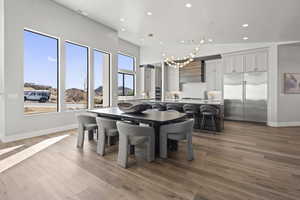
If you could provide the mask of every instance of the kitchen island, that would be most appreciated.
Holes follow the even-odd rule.
[[[201,105],[210,105],[214,107],[218,110],[218,114],[216,117],[216,126],[217,132],[220,132],[224,130],[224,102],[221,100],[211,100],[191,99],[168,99],[164,100],[146,99],[140,99],[138,100],[134,100],[135,102],[139,102],[153,104],[157,104],[157,103],[165,105],[168,104],[176,104],[182,106],[186,104],[196,105],[199,109]],[[194,116],[194,117],[196,124],[195,129],[201,129],[200,123],[202,120],[203,115],[200,113]],[[206,124],[211,124],[211,123],[210,119],[206,119]],[[206,130],[211,130],[208,128],[203,128]]]

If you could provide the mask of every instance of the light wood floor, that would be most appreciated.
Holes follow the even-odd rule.
[[[196,133],[193,139],[195,160],[191,162],[185,161],[185,144],[181,143],[178,152],[171,153],[168,160],[158,160],[152,163],[147,163],[140,159],[130,159],[131,165],[130,169],[122,169],[116,164],[117,152],[117,147],[112,147],[105,157],[98,157],[95,152],[96,142],[86,142],[83,151],[79,150],[75,147],[76,141],[75,131],[68,137],[41,152],[0,174],[0,200],[59,200],[63,199],[74,200],[121,200],[125,199],[132,200],[161,200],[174,199],[191,200],[196,194],[206,200],[237,200],[241,199],[254,200],[300,200],[300,128],[272,128],[256,124],[233,122],[225,122],[225,132],[220,135],[215,135]],[[45,136],[33,139],[17,142],[12,145],[26,144],[25,148],[46,138]],[[0,144],[0,148],[8,147],[13,144]],[[4,155],[0,158],[5,159]]]

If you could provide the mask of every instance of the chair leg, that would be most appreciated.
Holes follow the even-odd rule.
[[[205,127],[205,115],[202,115],[201,126],[202,131]]]
[[[124,168],[127,168],[128,160],[128,140],[127,136],[120,135],[119,145],[118,158],[118,164]]]
[[[167,142],[168,141],[167,137],[167,133],[164,133],[163,130],[160,134],[160,145],[159,143],[160,147],[160,157],[163,158],[167,158],[167,151],[168,147]]]
[[[190,161],[194,159],[193,149],[192,142],[192,133],[190,133],[189,135],[188,133],[187,140],[187,159]]]
[[[212,116],[212,121],[213,131],[217,131],[215,118],[216,117]]]
[[[104,156],[105,154],[105,132],[103,131],[98,131],[98,135],[97,146],[97,154],[101,155],[99,156]]]
[[[107,136],[108,138],[107,142],[109,147],[110,145],[111,147],[111,136]]]
[[[155,137],[154,135],[149,137],[149,141],[146,143],[147,153],[147,161],[150,162],[155,160]]]
[[[85,137],[84,132],[85,132],[83,128],[81,127],[78,128],[78,132],[77,147],[79,148],[83,148],[84,142],[84,135]]]
[[[94,130],[89,130],[88,133],[88,137],[89,141],[93,140],[94,138]]]

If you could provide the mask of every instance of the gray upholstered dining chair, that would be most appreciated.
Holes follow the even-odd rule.
[[[96,121],[96,116],[89,114],[79,114],[77,115],[78,125],[79,123],[78,130],[78,135],[77,146],[78,148],[82,148],[84,144],[85,131],[89,131],[88,132],[93,134],[98,128]]]
[[[130,147],[130,145],[138,146],[145,145],[146,147],[146,151],[147,161],[150,162],[154,160],[155,158],[155,133],[153,128],[151,127],[144,127],[137,125],[127,123],[118,121],[117,123],[117,127],[119,132],[119,145],[118,160],[118,164],[125,168],[127,168],[128,162],[128,154]]]
[[[111,143],[111,137],[117,136],[118,134],[118,132],[116,124],[116,120],[107,119],[105,118],[97,117],[96,119],[98,127],[98,131],[97,150],[97,154],[104,156],[105,154],[105,145],[106,137],[108,138],[107,142],[110,147]]]
[[[168,139],[179,141],[183,140],[187,140],[187,158],[188,160],[192,160],[194,159],[192,143],[192,135],[194,120],[190,119],[182,122],[164,125],[160,127],[160,157],[163,158],[167,158],[167,143]]]

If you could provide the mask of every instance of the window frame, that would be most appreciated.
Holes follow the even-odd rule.
[[[119,95],[118,96],[122,97],[126,97],[126,96],[128,97],[135,96],[135,75],[130,73],[120,72],[118,72],[118,75],[121,74],[123,79],[122,84],[122,95],[117,94]],[[125,84],[125,75],[129,75],[133,77],[133,94],[131,95],[125,95],[125,86],[124,88]]]
[[[60,54],[61,56],[61,51],[60,47],[61,41],[59,37],[53,35],[38,31],[28,28],[24,27],[26,28],[23,28],[23,34],[26,32],[28,32],[42,36],[52,39],[54,39],[56,40],[57,48],[57,58],[56,65],[57,63],[56,74],[57,94],[56,111],[54,112],[36,113],[27,114],[24,112],[25,108],[24,100],[23,103],[23,114],[24,116],[41,115],[48,114],[57,113],[61,111],[60,102],[61,101],[59,89],[60,89],[60,73],[61,67],[60,63],[61,59]],[[25,79],[24,81],[25,75],[25,67],[24,63],[25,57],[23,57],[23,96],[24,94],[24,87]],[[25,44],[24,38],[24,34],[23,37],[23,56],[25,51],[25,47],[24,42]]]
[[[119,66],[119,59],[116,60],[118,60],[118,75],[121,74],[122,74],[123,79],[122,88],[122,95],[120,95],[118,94],[119,97],[131,97],[136,95],[136,57],[119,51],[117,54],[117,59],[118,57],[118,55],[121,55],[125,56],[130,57],[133,59],[133,71],[129,70],[120,69]],[[132,75],[133,77],[133,95],[125,95],[125,88],[124,90],[125,82],[125,75]],[[119,90],[119,85],[118,88]]]
[[[97,51],[101,53],[107,54],[109,59],[108,74],[108,92],[109,90],[108,99],[108,106],[112,105],[111,104],[111,74],[112,58],[112,54],[110,52],[102,50],[96,49],[98,48],[93,48],[93,53],[92,51],[93,55],[93,79],[95,82],[95,76],[94,71],[95,73],[94,52]],[[95,90],[95,85],[93,82],[93,87],[94,87],[93,89]],[[95,108],[95,106],[93,103],[93,108]],[[104,88],[104,84],[103,82],[103,86]],[[91,100],[94,101],[94,99]]]
[[[66,87],[67,73],[67,61],[66,56],[67,52],[66,45],[67,43],[81,47],[86,48],[87,50],[87,103],[85,108],[81,109],[72,110],[68,110],[67,104],[65,101],[65,99],[63,99],[63,103],[64,105],[65,111],[70,112],[79,112],[84,110],[88,110],[90,101],[89,103],[90,96],[89,92],[90,86],[90,49],[92,49],[88,46],[80,43],[74,42],[70,40],[65,40],[64,43],[65,58],[64,69],[65,74],[64,77],[64,81],[65,85],[64,90],[64,98],[65,96]]]

